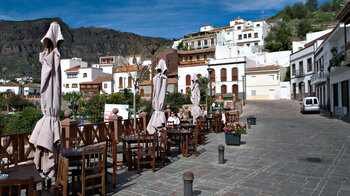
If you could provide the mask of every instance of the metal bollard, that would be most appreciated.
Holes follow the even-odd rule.
[[[248,129],[251,129],[251,123],[249,118],[247,121]]]
[[[224,152],[225,148],[223,144],[222,146],[221,143],[218,147],[218,155],[219,153],[218,159],[219,157],[218,163],[220,164],[224,164]]]
[[[192,196],[193,194],[193,184],[194,176],[192,172],[188,171],[186,173],[185,171],[183,175],[184,185],[184,196]]]

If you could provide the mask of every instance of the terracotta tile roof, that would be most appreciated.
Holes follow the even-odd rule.
[[[238,18],[231,20],[232,21],[239,20],[240,19],[244,19],[242,20],[247,21],[243,18],[238,17]]]
[[[8,82],[10,83],[0,84],[0,86],[20,86],[20,85],[14,82]]]
[[[71,71],[75,71],[79,70],[80,66],[81,65],[76,65],[78,66],[75,66],[64,71],[66,72],[69,71],[67,72]]]
[[[258,67],[252,67],[246,68],[247,73],[249,71],[256,71],[271,70],[279,70],[280,68],[280,66],[268,65],[270,66]]]
[[[320,37],[315,39],[312,41],[311,41],[304,45],[304,48],[306,48],[312,45],[316,42],[320,40],[326,40],[324,39],[328,38],[328,36],[333,32],[330,32]]]
[[[178,54],[182,55],[189,54],[198,54],[202,53],[215,52],[215,48],[208,48],[206,49],[193,50],[187,51],[178,51]]]
[[[244,44],[235,44],[238,46],[244,46]]]
[[[248,29],[244,29],[243,32],[246,31],[252,31],[254,29],[250,28]]]
[[[114,73],[118,73],[127,72],[137,71],[138,69],[136,66],[132,65],[127,65],[127,66],[120,68]],[[139,69],[142,69],[146,66],[140,66]]]
[[[216,28],[214,26],[207,24],[200,27],[204,27],[209,26]]]
[[[216,28],[208,32],[219,32],[224,29],[230,28],[230,25],[227,25],[223,27]]]
[[[133,54],[135,55],[130,55],[124,57],[126,58],[137,57],[141,57],[143,55],[139,54]]]
[[[143,86],[151,85],[152,81],[153,80],[145,80],[141,82],[140,85]]]
[[[114,80],[113,79],[113,77],[111,76],[103,76],[95,78],[93,81],[87,82],[83,82],[79,84],[99,84],[103,82],[110,81]]]
[[[40,84],[32,83],[27,83],[29,84],[25,84],[24,87],[29,87],[40,88],[41,87]]]

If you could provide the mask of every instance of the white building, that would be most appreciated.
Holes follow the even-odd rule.
[[[125,57],[121,56],[109,56],[107,53],[107,56],[103,56],[99,58],[99,64],[93,64],[92,67],[99,68],[101,68],[102,69],[104,73],[109,74],[114,74],[112,73],[120,67],[124,67],[122,66],[128,65],[128,61]]]
[[[22,95],[29,96],[27,95],[32,95],[36,96],[40,95],[40,84],[30,83],[26,84],[25,84],[23,88],[24,92],[24,94]]]
[[[114,92],[119,92],[125,88],[130,89],[134,94],[135,90],[133,82],[133,78],[141,77],[142,79],[140,80],[149,80],[150,78],[150,74],[148,68],[145,66],[139,66],[139,67],[132,65],[127,65],[127,66],[120,68],[113,74],[114,88]]]
[[[5,92],[10,91],[17,95],[23,95],[23,91],[22,87],[18,84],[13,82],[11,82],[4,84],[0,84],[0,92]]]
[[[319,47],[315,52],[315,73],[312,78],[312,84],[315,85],[316,91],[316,95],[319,99],[322,106],[330,110],[334,114],[343,116],[349,114],[349,106],[350,102],[349,97],[350,97],[349,92],[350,92],[349,87],[350,77],[349,58],[345,52],[349,50],[348,46],[350,34],[350,25],[347,26],[345,31],[344,24],[338,24],[330,34]],[[348,40],[344,41],[344,34],[346,34],[347,39]]]
[[[93,81],[85,82],[80,83],[80,92],[82,92],[84,96],[90,96],[96,93],[109,95],[113,93],[113,79],[112,75],[107,75],[105,76],[101,76],[94,79]]]
[[[301,100],[307,96],[315,96],[315,90],[311,82],[311,78],[314,73],[314,53],[323,41],[329,34],[329,31],[322,31],[322,33],[316,33],[321,36],[301,46],[302,49],[299,50],[290,55],[290,67],[291,89],[291,95],[292,99],[297,100]],[[311,36],[306,36],[309,37]]]

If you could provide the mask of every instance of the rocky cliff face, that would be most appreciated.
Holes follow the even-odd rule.
[[[98,63],[98,58],[100,54],[105,55],[107,51],[112,55],[128,55],[134,53],[138,53],[144,50],[146,43],[155,42],[161,45],[168,45],[173,41],[162,38],[143,37],[132,33],[121,32],[109,29],[89,27],[90,28],[71,28],[59,18],[48,18],[28,21],[8,21],[0,20],[0,78],[18,76],[27,76],[40,77],[41,65],[38,60],[38,55],[44,49],[40,41],[45,34],[52,21],[57,21],[60,25],[65,41],[62,45],[60,51],[63,58],[81,57],[85,61],[92,63]]]

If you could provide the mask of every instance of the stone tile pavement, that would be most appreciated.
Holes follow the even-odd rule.
[[[247,115],[254,114],[257,118],[257,125],[252,126],[247,135],[242,135],[242,146],[225,146],[225,164],[219,166],[217,146],[224,143],[224,134],[211,134],[207,136],[209,142],[204,146],[199,146],[200,155],[185,158],[180,155],[171,158],[171,163],[162,168],[160,166],[154,174],[151,169],[145,169],[139,174],[134,171],[129,171],[125,168],[118,171],[117,180],[118,184],[116,189],[109,188],[109,194],[122,195],[173,195],[183,195],[183,182],[182,178],[185,171],[192,171],[195,177],[193,187],[195,195],[217,195],[226,196],[251,195],[350,195],[350,124],[339,120],[327,118],[321,114],[313,114],[301,115],[298,102],[290,101],[249,101],[244,108],[244,112],[241,116],[241,121],[246,122]]]

